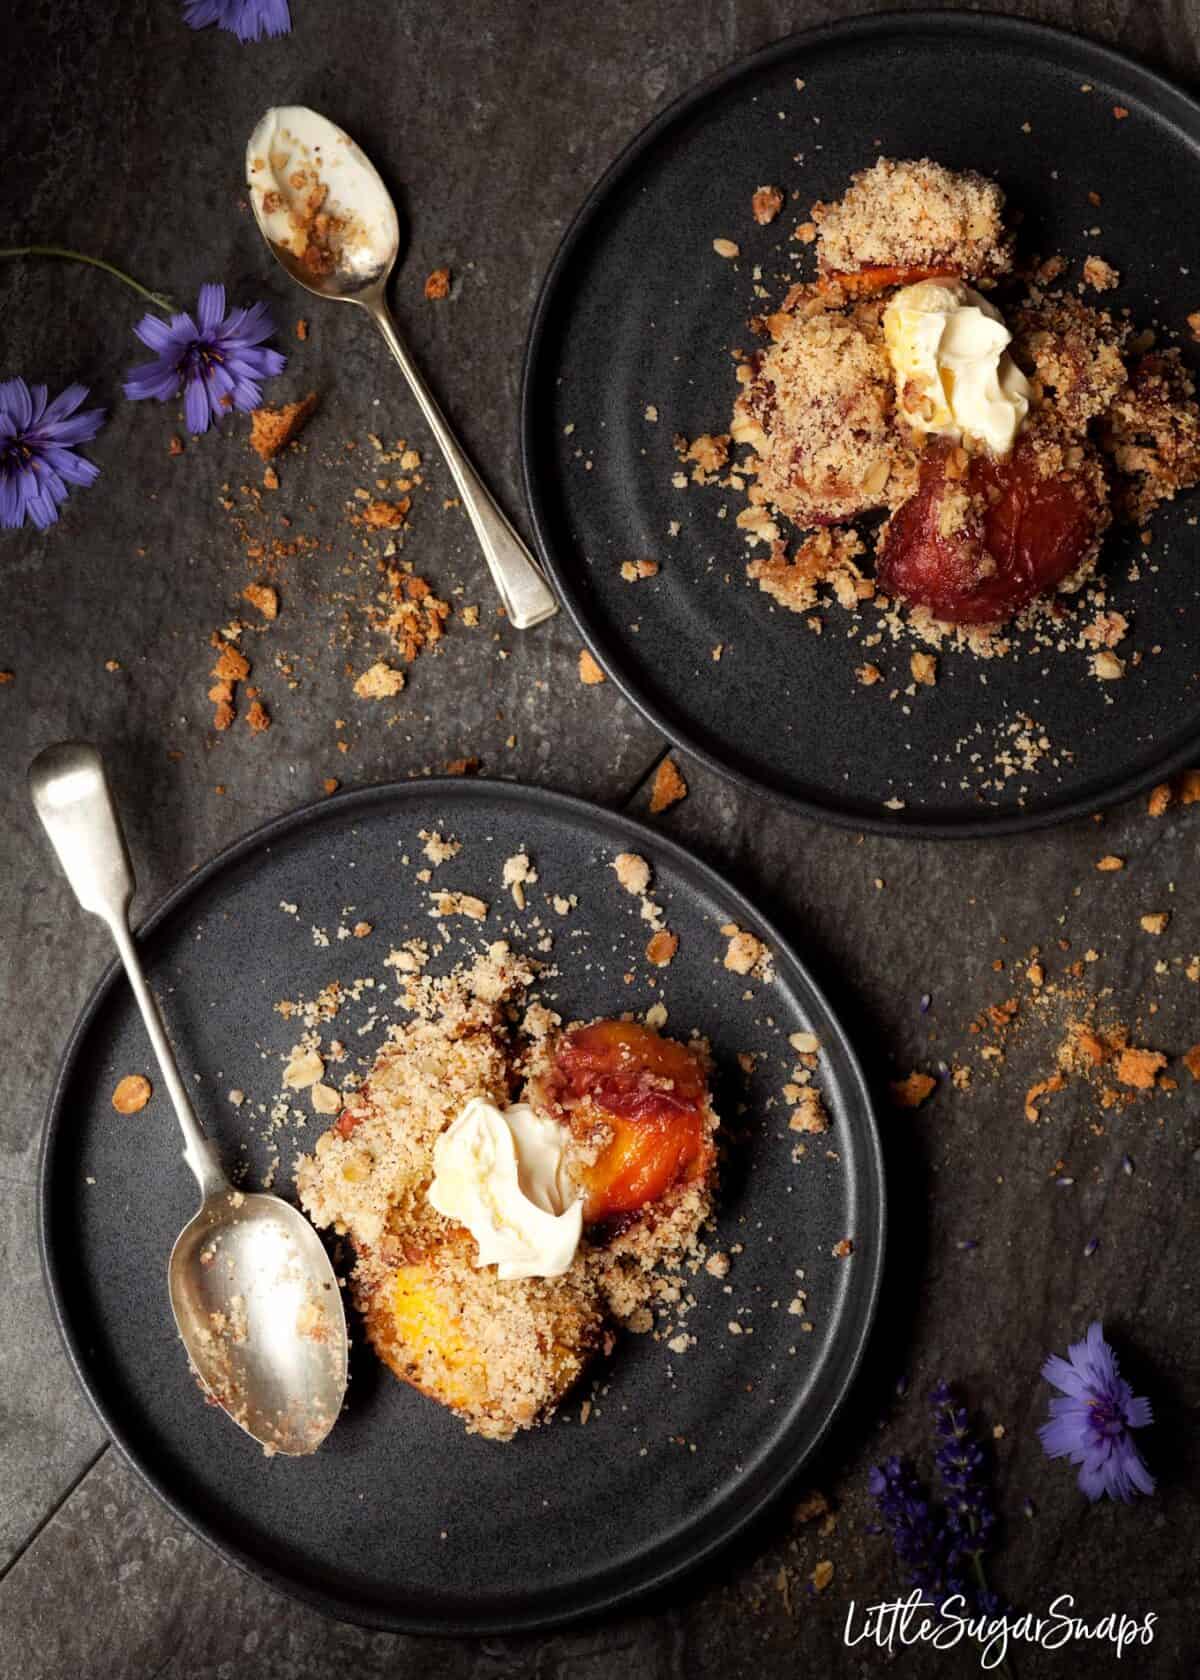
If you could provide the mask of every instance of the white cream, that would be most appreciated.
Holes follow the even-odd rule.
[[[900,290],[883,313],[885,341],[895,374],[898,404],[908,424],[916,431],[982,442],[998,458],[1009,453],[1029,408],[1030,386],[1006,350],[1012,338],[998,310],[985,298],[959,281],[924,282]]]
[[[496,1264],[501,1279],[560,1276],[569,1269],[581,1237],[583,1203],[565,1172],[565,1132],[558,1122],[521,1103],[502,1110],[484,1098],[472,1098],[433,1149],[435,1175],[426,1195],[437,1212],[466,1227],[478,1244],[477,1266]]]
[[[327,189],[322,208],[338,220],[337,249],[339,270],[366,276],[383,267],[398,244],[398,225],[393,203],[372,163],[346,133],[312,109],[298,106],[270,108],[257,125],[246,150],[246,178],[260,225],[269,240],[302,258],[309,240],[306,207],[317,182]]]

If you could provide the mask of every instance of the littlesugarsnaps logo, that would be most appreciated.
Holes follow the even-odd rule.
[[[938,1650],[950,1650],[965,1644],[977,1645],[981,1669],[992,1670],[1003,1664],[1013,1645],[1034,1645],[1049,1652],[1077,1644],[1108,1644],[1119,1658],[1131,1648],[1153,1644],[1156,1616],[1152,1611],[1140,1617],[1114,1611],[1093,1622],[1074,1614],[1074,1598],[1067,1593],[1054,1598],[1043,1615],[1031,1613],[997,1615],[969,1614],[965,1598],[956,1594],[945,1600],[940,1610],[916,1588],[908,1597],[866,1606],[860,1614],[856,1600],[849,1603],[842,1641],[848,1647],[870,1644],[892,1653],[901,1648],[925,1643]]]

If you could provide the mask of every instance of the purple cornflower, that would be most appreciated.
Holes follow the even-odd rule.
[[[232,408],[251,411],[262,403],[261,380],[281,373],[286,361],[280,352],[262,346],[274,329],[268,309],[261,303],[225,314],[225,288],[210,283],[200,288],[196,321],[189,313],[174,314],[169,325],[154,314],[146,314],[134,329],[138,338],[156,353],[153,361],[132,368],[123,389],[129,398],[171,401],[183,393],[186,422],[192,433],[202,433]]]
[[[89,485],[98,475],[99,467],[74,453],[77,446],[95,437],[104,422],[105,412],[101,407],[79,411],[89,392],[81,383],[68,386],[49,404],[46,385],[29,386],[19,377],[0,382],[0,526],[16,529],[28,519],[42,531],[58,519],[58,507],[68,496],[68,484]]]
[[[1042,1377],[1066,1397],[1049,1401],[1050,1420],[1038,1430],[1046,1454],[1053,1458],[1066,1457],[1080,1466],[1078,1484],[1089,1500],[1098,1501],[1104,1494],[1128,1502],[1135,1491],[1150,1494],[1156,1485],[1130,1438],[1129,1430],[1147,1426],[1154,1420],[1149,1400],[1135,1397],[1128,1383],[1120,1378],[1115,1353],[1104,1337],[1102,1324],[1095,1320],[1088,1329],[1085,1341],[1070,1346],[1067,1360],[1052,1354],[1042,1367]]]
[[[263,35],[278,37],[291,32],[291,22],[288,0],[181,0],[185,24],[194,29],[201,29],[213,25],[232,32],[243,42],[260,40]]]

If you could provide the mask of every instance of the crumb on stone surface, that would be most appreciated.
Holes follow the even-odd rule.
[[[267,621],[274,621],[278,615],[279,606],[278,593],[274,587],[259,583],[251,583],[242,592],[243,598],[256,608]]]
[[[443,300],[449,296],[451,288],[451,275],[449,267],[443,266],[435,269],[428,275],[424,284],[424,295],[427,300],[434,301]]]
[[[399,694],[405,685],[405,674],[382,661],[377,661],[359,676],[353,685],[355,694],[362,699],[376,699],[389,698]]]
[[[892,1101],[895,1106],[908,1109],[914,1109],[922,1105],[936,1088],[937,1081],[934,1077],[915,1070],[903,1079],[891,1081],[889,1087]]]
[[[318,400],[315,392],[309,392],[305,397],[295,402],[277,407],[265,405],[253,410],[251,418],[250,447],[266,462],[275,456],[298,435],[316,410]]]
[[[605,673],[587,649],[581,649],[578,658],[578,676],[581,683],[588,686],[593,686],[606,682]]]
[[[686,797],[688,791],[686,782],[672,758],[667,757],[659,765],[655,773],[650,796],[649,808],[650,814],[657,814]]]
[[[760,225],[768,225],[777,217],[783,205],[784,195],[779,188],[769,185],[758,186],[752,196],[751,205],[754,221]]]

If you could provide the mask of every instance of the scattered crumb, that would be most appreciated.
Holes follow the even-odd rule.
[[[265,405],[253,411],[251,421],[250,446],[264,461],[270,460],[297,436],[315,411],[318,399],[315,392],[310,392],[301,400],[278,407]]]
[[[713,239],[712,247],[716,254],[726,259],[734,259],[740,255],[740,247],[733,241],[722,237]]]
[[[685,797],[688,791],[686,782],[672,759],[668,757],[661,762],[656,771],[652,786],[649,808],[650,814],[657,814]]]
[[[1153,935],[1160,935],[1165,931],[1170,918],[1168,912],[1158,912],[1141,915],[1140,925],[1143,930]]]
[[[1121,1051],[1116,1061],[1115,1074],[1119,1083],[1136,1089],[1151,1089],[1155,1084],[1157,1075],[1167,1064],[1167,1057],[1160,1052],[1147,1049],[1129,1047]]]
[[[1124,859],[1114,854],[1107,854],[1098,860],[1095,867],[1099,872],[1116,872],[1124,869]]]
[[[247,586],[242,592],[243,598],[256,608],[266,620],[273,621],[277,618],[279,608],[277,591],[269,585],[254,583]]]
[[[390,698],[401,692],[405,685],[404,673],[379,660],[364,672],[354,683],[354,691],[360,698],[369,699]]]
[[[111,1100],[113,1108],[120,1114],[132,1114],[142,1111],[149,1101],[152,1093],[150,1081],[141,1074],[124,1076],[115,1087]]]
[[[899,1108],[914,1109],[922,1105],[935,1089],[937,1081],[931,1076],[914,1070],[905,1079],[890,1081],[889,1088],[893,1104]]]
[[[579,654],[578,665],[578,673],[580,682],[585,685],[592,686],[605,682],[606,677],[604,672],[587,649],[582,649]]]
[[[652,935],[646,946],[646,957],[651,964],[658,967],[664,967],[670,964],[676,953],[679,942],[678,937],[663,928]]]
[[[783,206],[784,196],[779,188],[769,185],[758,187],[752,196],[751,205],[754,221],[760,225],[768,225],[776,218]]]
[[[451,288],[451,276],[449,267],[438,267],[428,275],[424,284],[424,295],[427,300],[433,301],[442,300],[449,296]]]
[[[1082,270],[1084,284],[1094,290],[1100,292],[1116,289],[1120,282],[1119,272],[1099,256],[1092,254],[1085,259]]]
[[[640,855],[632,853],[620,853],[613,860],[612,867],[621,886],[631,895],[640,897],[646,894],[650,883],[650,866]]]

